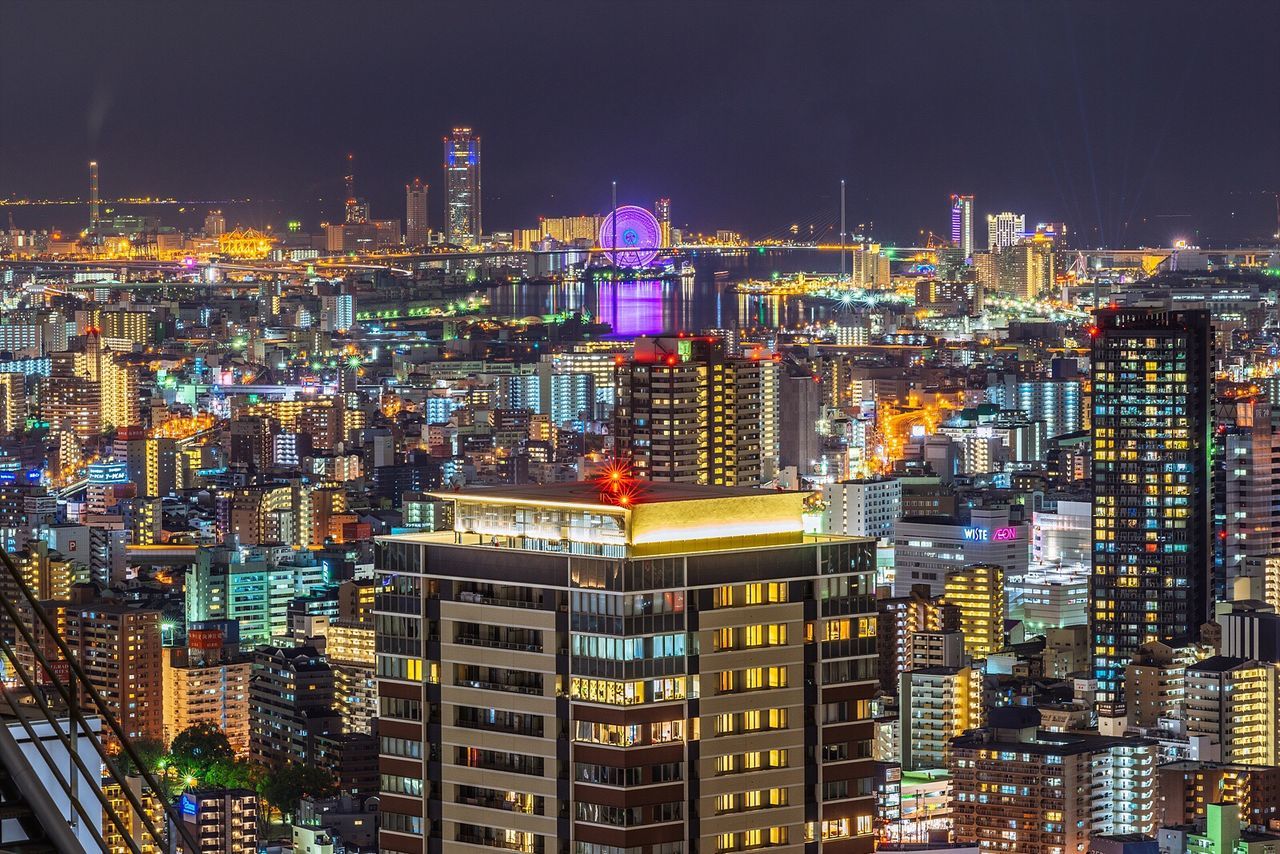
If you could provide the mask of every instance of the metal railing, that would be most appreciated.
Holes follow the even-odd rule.
[[[42,768],[65,795],[71,807],[71,815],[47,815],[51,800],[28,788],[22,794],[50,834],[61,838],[60,823],[75,829],[81,823],[103,852],[109,850],[96,820],[82,804],[79,780],[84,778],[110,824],[132,854],[144,854],[131,823],[116,809],[99,784],[105,780],[117,785],[147,837],[162,852],[177,849],[167,830],[174,827],[188,853],[201,850],[173,804],[164,804],[167,828],[161,831],[139,796],[130,786],[117,754],[111,753],[85,713],[83,700],[89,701],[92,716],[100,718],[132,766],[158,799],[164,799],[164,790],[142,758],[101,695],[6,551],[0,550],[0,613],[13,627],[37,664],[31,669],[22,661],[4,631],[0,631],[0,652],[34,703],[30,706],[18,702],[15,689],[0,682],[0,693],[39,755]],[[29,713],[34,707],[65,751],[72,770],[68,781],[29,719]],[[79,751],[82,740],[87,741],[101,759],[106,775],[88,766]],[[49,686],[66,707],[65,715],[51,705],[41,684]],[[61,659],[54,663],[44,651],[51,642]],[[18,591],[20,601],[14,601],[4,590],[10,585]],[[44,643],[32,630],[38,626],[48,638]]]

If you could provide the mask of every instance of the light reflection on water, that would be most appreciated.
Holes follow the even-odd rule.
[[[640,335],[670,334],[716,328],[741,329],[795,327],[805,323],[834,317],[837,309],[825,301],[798,296],[777,296],[737,293],[728,277],[700,274],[675,280],[568,282],[553,284],[516,284],[497,287],[489,292],[492,310],[501,316],[520,317],[587,310],[592,318],[613,326],[613,337],[628,338]]]

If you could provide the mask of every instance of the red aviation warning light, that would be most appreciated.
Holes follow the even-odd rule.
[[[615,460],[606,465],[595,478],[601,502],[627,507],[637,504],[642,496],[641,481],[635,477],[630,466],[625,462]]]

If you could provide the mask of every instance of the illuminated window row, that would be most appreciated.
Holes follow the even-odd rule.
[[[723,713],[715,716],[715,732],[717,736],[786,729],[788,724],[788,710],[783,708],[771,708],[769,709],[756,709],[735,713]]]

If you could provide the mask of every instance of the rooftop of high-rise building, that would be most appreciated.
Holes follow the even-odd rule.
[[[471,500],[496,503],[536,503],[540,505],[593,505],[609,508],[625,509],[627,504],[620,504],[618,499],[610,496],[600,480],[508,486],[477,486],[454,491],[428,493],[436,498],[451,500]],[[797,495],[802,494],[762,490],[750,487],[730,487],[670,482],[638,482],[621,474],[619,480],[626,479],[635,490],[632,504],[658,504],[682,501],[700,501],[782,494]]]
[[[632,477],[625,469],[611,468],[593,481],[525,486],[480,487],[430,493],[434,497],[455,502],[453,532],[398,534],[385,539],[421,542],[485,545],[548,551],[573,550],[586,546],[597,551],[625,550],[629,554],[787,545],[842,538],[805,534],[802,514],[805,493],[748,488],[645,481]]]

